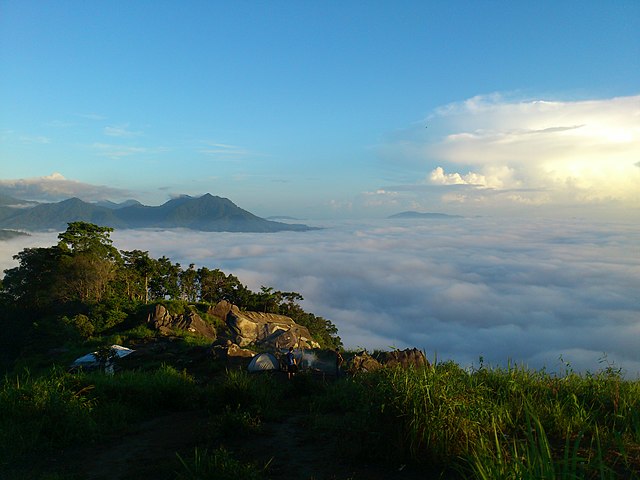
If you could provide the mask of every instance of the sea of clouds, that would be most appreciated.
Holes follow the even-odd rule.
[[[164,255],[186,268],[190,263],[231,273],[256,292],[262,285],[303,294],[303,308],[336,323],[346,348],[383,349],[417,347],[424,350],[430,359],[453,360],[464,366],[478,366],[481,358],[489,365],[521,364],[561,374],[569,368],[582,372],[600,370],[609,366],[622,367],[628,377],[640,377],[640,226],[634,223],[598,222],[583,220],[504,219],[481,217],[444,220],[427,219],[324,222],[321,230],[264,234],[134,230],[113,232],[112,239],[120,250],[146,249],[154,259]],[[1,243],[0,268],[5,269],[17,264],[10,257],[27,246],[55,244],[56,232]]]

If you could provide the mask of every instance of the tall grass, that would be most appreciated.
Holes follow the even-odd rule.
[[[181,467],[176,473],[176,480],[206,480],[210,479],[223,480],[257,480],[262,478],[263,471],[252,465],[238,461],[231,453],[222,447],[212,451],[206,449],[200,449],[196,447],[192,457],[184,458],[177,454]]]
[[[0,388],[0,464],[5,464],[34,449],[45,449],[60,445],[65,445],[81,439],[90,439],[96,434],[97,428],[93,415],[95,400],[89,395],[90,387],[58,369],[54,369],[49,376],[32,377],[29,372],[13,377],[6,376]]]
[[[640,478],[640,381],[624,380],[619,372],[608,369],[600,373],[581,375],[571,372],[558,376],[514,366],[503,368],[481,368],[469,373],[450,361],[425,368],[382,370],[326,384],[301,375],[289,382],[267,374],[257,375],[238,370],[229,371],[211,383],[199,383],[190,375],[166,364],[149,371],[124,371],[112,376],[98,372],[69,374],[57,368],[42,376],[22,375],[5,378],[0,388],[0,467],[50,448],[93,440],[114,429],[124,431],[134,422],[169,412],[195,408],[208,409],[211,435],[208,444],[194,451],[194,458],[181,458],[182,478],[195,478],[224,462],[241,471],[228,454],[217,450],[221,438],[261,435],[263,423],[276,420],[292,409],[313,414],[308,426],[323,438],[329,438],[346,457],[412,464],[429,471],[447,472],[462,478],[513,479]],[[256,472],[247,469],[248,479]]]
[[[98,372],[70,374],[60,369],[53,369],[49,374],[36,377],[26,372],[15,377],[6,377],[0,388],[0,463],[5,464],[17,459],[24,454],[41,452],[54,447],[60,448],[81,440],[85,443],[113,430],[126,429],[132,422],[157,415],[167,411],[187,409],[206,401],[210,389],[197,386],[190,376],[169,366],[164,366],[153,372],[123,372],[114,376]]]
[[[640,410],[640,381],[625,381],[619,373],[609,370],[596,374],[580,375],[570,372],[561,377],[513,366],[469,372],[450,362],[422,369],[385,369],[335,384],[335,389],[314,403],[314,411],[325,427],[342,407],[341,420],[348,425],[344,441],[353,444],[353,436],[364,438],[368,445],[364,453],[375,458],[383,457],[455,469],[465,476],[484,478],[583,478],[590,475],[609,479],[613,474],[635,479],[639,474],[638,418]]]

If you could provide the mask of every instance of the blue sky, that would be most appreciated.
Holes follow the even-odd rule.
[[[300,218],[379,217],[405,210],[469,213],[548,214],[640,218],[640,3],[635,1],[445,2],[259,2],[79,1],[41,2],[0,0],[0,191],[41,200],[57,200],[73,194],[87,200],[136,198],[148,204],[160,204],[176,194],[218,194],[259,215],[291,215]]]

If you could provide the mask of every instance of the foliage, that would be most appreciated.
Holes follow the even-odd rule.
[[[586,478],[596,475],[603,479],[621,475],[637,476],[640,466],[632,453],[639,450],[637,413],[640,408],[640,381],[627,381],[611,370],[584,376],[573,373],[560,377],[522,368],[484,369],[468,372],[451,362],[420,369],[385,369],[338,383],[330,394],[332,400],[318,399],[313,404],[319,426],[340,431],[337,438],[349,445],[362,435],[369,444],[361,452],[372,458],[394,458],[426,465],[453,466],[462,474],[482,478]],[[332,426],[328,420],[335,417],[336,411],[341,413],[339,424]]]
[[[225,299],[242,309],[289,315],[298,323],[308,328],[313,338],[324,348],[333,348],[342,344],[333,322],[304,311],[298,302],[304,299],[297,292],[279,292],[270,287],[262,287],[260,292],[254,293],[241,283],[238,278],[217,269],[197,268],[191,263],[186,270],[166,257],[153,260],[145,250],[119,251],[112,245],[110,234],[114,229],[85,222],[72,222],[58,237],[60,242],[48,248],[26,248],[15,256],[19,266],[7,270],[0,286],[0,301],[2,310],[12,312],[12,318],[0,319],[12,330],[19,330],[23,340],[21,347],[28,344],[51,348],[54,341],[59,345],[104,334],[119,326],[127,329],[135,327],[134,320],[141,317],[141,306],[160,301],[175,313],[182,313],[198,302],[206,304],[207,308],[201,308],[199,314],[217,328],[225,328],[220,322],[205,313],[210,305]],[[16,346],[10,350],[15,355]]]
[[[210,411],[207,442],[198,444],[193,457],[179,456],[178,478],[208,478],[214,468],[221,479],[228,473],[236,478],[260,478],[265,470],[237,460],[232,450],[219,453],[221,441],[232,444],[249,443],[252,436],[263,434],[263,425],[292,412],[311,412],[311,421],[305,426],[315,438],[331,438],[341,455],[349,457],[352,461],[406,463],[423,472],[442,472],[455,478],[514,479],[638,478],[640,382],[623,379],[615,369],[580,376],[572,372],[560,377],[518,367],[489,368],[467,371],[450,361],[427,368],[390,368],[329,383],[299,374],[291,383],[268,374],[251,374],[241,370],[224,371],[213,380],[203,382],[185,371],[166,364],[154,369],[121,371],[112,376],[96,371],[73,375],[55,368],[39,377],[26,373],[5,379],[0,392],[0,463],[23,462],[24,456],[94,439],[114,431],[125,432],[139,421],[173,411],[180,412],[196,407]]]
[[[13,460],[25,453],[34,450],[45,450],[54,446],[67,445],[76,441],[86,441],[96,433],[96,425],[92,415],[96,403],[88,394],[90,388],[58,369],[54,369],[49,375],[35,378],[27,372],[14,378],[5,377],[0,393],[0,464]]]
[[[243,463],[234,458],[232,454],[222,447],[210,452],[206,449],[200,449],[196,447],[192,458],[185,459],[177,453],[182,469],[176,472],[176,478],[180,480],[205,480],[214,478],[218,480],[256,480],[263,478],[262,471],[250,464]]]

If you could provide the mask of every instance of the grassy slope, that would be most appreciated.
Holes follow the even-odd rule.
[[[384,370],[335,382],[301,375],[290,383],[280,376],[251,376],[204,357],[202,347],[179,340],[151,343],[146,355],[130,360],[126,369],[113,376],[97,373],[68,374],[58,368],[40,376],[21,375],[6,378],[0,391],[0,470],[2,478],[84,479],[88,468],[98,468],[97,460],[73,461],[62,451],[81,452],[84,459],[112,458],[107,455],[122,441],[116,438],[138,438],[150,424],[158,429],[151,439],[168,430],[185,433],[199,427],[200,431],[181,444],[167,444],[161,459],[122,465],[122,479],[136,472],[161,478],[207,478],[215,470],[217,478],[280,478],[294,468],[300,478],[417,478],[443,471],[448,478],[638,478],[640,472],[640,382],[623,380],[612,368],[588,377],[569,372],[561,377],[520,369],[482,369],[469,374],[450,362],[422,370]],[[171,417],[194,411],[192,423],[172,425]],[[260,440],[277,444],[274,448],[246,449]],[[289,437],[296,448],[281,444]],[[133,443],[121,451],[136,451]]]

